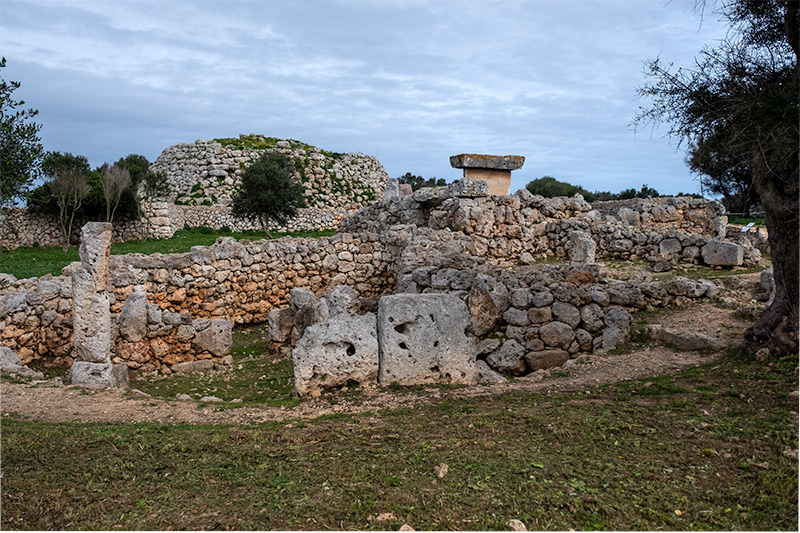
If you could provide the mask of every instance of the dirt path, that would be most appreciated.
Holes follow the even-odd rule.
[[[650,345],[624,355],[592,355],[580,360],[566,371],[560,369],[507,383],[445,390],[432,387],[418,393],[394,392],[389,389],[366,390],[357,401],[344,399],[340,393],[328,393],[315,400],[307,400],[294,407],[250,407],[218,409],[212,405],[201,407],[195,402],[156,399],[118,390],[92,392],[73,387],[60,386],[50,381],[19,384],[4,382],[0,385],[0,408],[3,414],[15,413],[31,419],[56,422],[67,421],[144,422],[206,424],[236,424],[278,420],[313,418],[324,414],[372,411],[388,408],[396,409],[446,397],[471,397],[517,391],[544,392],[571,391],[638,378],[668,374],[714,360],[720,353],[679,352],[660,345]],[[661,319],[652,320],[668,328],[703,333],[729,344],[740,337],[749,324],[736,316],[733,309],[720,309],[708,302],[672,312]]]

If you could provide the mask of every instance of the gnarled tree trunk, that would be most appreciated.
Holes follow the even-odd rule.
[[[764,207],[773,267],[775,287],[775,298],[754,325],[745,332],[745,347],[751,354],[768,347],[770,355],[777,356],[798,352],[798,311],[800,295],[800,248],[798,244],[800,229],[800,170],[797,153],[793,154],[788,166],[790,170],[783,176],[776,176],[763,152],[757,151],[752,167],[754,184]]]

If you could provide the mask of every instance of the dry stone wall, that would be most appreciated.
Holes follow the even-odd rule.
[[[220,356],[198,340],[208,321],[228,320],[235,324],[267,322],[271,310],[288,306],[292,289],[305,288],[313,296],[325,296],[342,284],[354,288],[362,312],[377,312],[379,296],[396,293],[448,292],[465,301],[473,318],[472,333],[485,341],[479,359],[492,371],[502,370],[511,350],[523,352],[524,373],[542,365],[531,353],[561,350],[570,356],[610,346],[616,337],[624,336],[627,312],[649,306],[681,304],[690,298],[707,297],[714,291],[709,284],[685,281],[665,285],[629,284],[600,279],[597,265],[544,268],[535,264],[540,258],[555,255],[591,263],[587,249],[576,254],[576,246],[593,241],[597,258],[649,259],[655,268],[662,262],[681,261],[702,262],[707,246],[721,244],[720,251],[733,243],[719,239],[716,220],[711,223],[698,215],[717,216],[721,211],[710,202],[687,198],[665,203],[681,217],[668,229],[639,215],[639,226],[620,221],[615,215],[603,215],[579,197],[546,200],[523,191],[504,197],[488,196],[483,182],[461,181],[446,188],[416,191],[413,195],[394,195],[347,218],[334,237],[253,241],[221,238],[211,247],[195,247],[190,253],[146,256],[138,254],[111,257],[108,291],[115,329],[114,360],[135,367],[171,371],[178,365]],[[72,331],[72,266],[64,269],[64,276],[25,280],[6,279],[8,286],[0,291],[0,343],[17,351],[24,365],[37,358],[60,365],[71,361]],[[143,348],[123,320],[126,305],[143,298],[147,306],[146,339],[161,339]],[[492,346],[491,334],[515,341],[490,359],[501,346]],[[565,355],[559,352],[546,354],[552,363]],[[743,262],[752,252],[741,244]]]

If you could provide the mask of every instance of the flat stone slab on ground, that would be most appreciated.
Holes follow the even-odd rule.
[[[381,352],[380,359],[379,382],[385,386],[394,382],[403,385],[442,383],[476,384],[478,378],[475,344],[466,334],[466,329],[471,326],[472,321],[466,306],[458,297],[447,294],[396,294],[382,297],[379,302],[378,317],[378,339]]]

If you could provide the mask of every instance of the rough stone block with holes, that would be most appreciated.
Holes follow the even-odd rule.
[[[471,326],[471,318],[466,306],[459,298],[448,294],[399,294],[381,297],[379,304],[377,328],[380,356],[379,382],[384,386],[394,382],[403,385],[442,383],[476,384],[478,379],[475,344],[466,334],[467,328]]]
[[[295,378],[295,390],[301,396],[318,394],[319,389],[345,385],[352,379],[362,385],[375,384],[378,376],[378,343],[376,335],[376,314],[356,315],[342,313],[333,316],[326,320],[308,327],[292,352]]]

